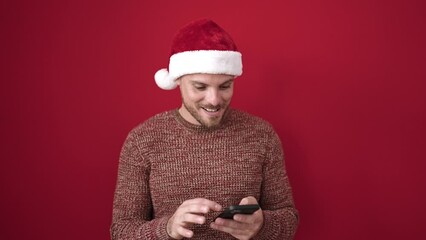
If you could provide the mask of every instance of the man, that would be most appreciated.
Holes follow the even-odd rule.
[[[182,106],[178,109],[161,113],[149,119],[132,130],[125,141],[120,157],[117,183],[114,200],[111,239],[180,239],[184,238],[203,239],[293,239],[298,222],[298,214],[293,202],[291,189],[283,163],[283,153],[280,140],[271,125],[259,118],[229,107],[233,94],[235,77],[242,75],[242,65],[241,54],[231,38],[224,30],[211,20],[197,20],[181,29],[175,37],[172,46],[169,68],[158,71],[155,75],[156,84],[163,89],[173,89],[179,85],[182,97]],[[232,219],[216,218],[226,206],[239,205],[258,204],[261,208],[252,214],[237,214]]]

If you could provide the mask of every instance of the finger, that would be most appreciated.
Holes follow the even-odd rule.
[[[184,209],[188,212],[197,213],[208,213],[210,210],[215,211],[221,211],[223,207],[219,204],[213,201],[207,199],[199,198],[195,198],[197,199],[193,199],[185,201],[181,206]]]
[[[212,222],[210,225],[213,229],[228,233],[232,235],[238,235],[243,234],[250,228],[244,224],[230,220],[222,219],[216,219],[216,221]]]
[[[196,198],[198,199],[193,199],[193,203],[201,205],[206,206],[211,210],[216,211],[220,211],[222,210],[222,206],[216,202],[207,199],[201,198]]]
[[[234,215],[233,220],[243,223],[250,224],[256,223],[260,217],[259,215],[262,214],[260,209],[258,210],[252,214],[238,214]]]
[[[244,198],[240,201],[240,205],[256,204],[258,204],[257,199],[251,196]]]
[[[191,204],[193,205],[188,205],[182,206],[177,210],[182,214],[190,213],[195,214],[202,214],[200,215],[206,214],[212,210],[217,211],[206,205],[195,204]],[[220,209],[219,207],[218,209]]]
[[[180,225],[177,229],[177,233],[181,236],[187,238],[191,238],[193,235],[194,234],[193,231],[192,231],[181,226]]]
[[[186,223],[197,224],[204,224],[206,220],[207,219],[203,216],[202,216],[195,214],[194,214],[187,213],[182,216],[182,221]]]
[[[257,223],[263,224],[263,213],[262,209],[259,209],[252,214],[238,214],[234,215],[233,220],[244,223],[249,224],[259,224]]]
[[[187,204],[185,205],[181,205],[183,206],[179,207],[179,212],[181,212],[183,214],[188,213],[201,214],[205,214],[209,212],[210,210],[210,208],[208,206],[196,204]]]
[[[224,226],[229,228],[238,229],[239,229],[247,227],[247,224],[228,219],[217,218],[214,222],[216,224],[220,226]]]

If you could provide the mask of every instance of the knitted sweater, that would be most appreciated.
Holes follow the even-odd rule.
[[[255,239],[293,239],[298,222],[298,214],[293,202],[291,189],[284,166],[281,142],[271,125],[257,117],[232,109],[224,116],[223,123],[213,129],[191,124],[183,119],[177,110],[169,111],[154,116],[132,130],[129,134],[123,146],[119,161],[118,176],[113,205],[113,218],[111,228],[111,239],[169,239],[166,229],[167,221],[183,201],[196,198],[204,198],[217,202],[223,206],[236,205],[245,197],[252,196],[257,199],[264,215],[264,224]],[[193,239],[235,239],[230,235],[210,228],[209,225],[219,213],[213,212],[206,215],[207,223],[200,225],[196,224],[190,229],[194,231]]]

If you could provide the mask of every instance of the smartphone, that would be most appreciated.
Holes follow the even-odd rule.
[[[258,210],[260,208],[259,205],[255,204],[250,204],[252,205],[235,205],[224,209],[224,211],[217,217],[220,218],[229,219],[233,219],[233,216],[236,214],[251,214]]]

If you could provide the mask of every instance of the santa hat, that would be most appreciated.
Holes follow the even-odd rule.
[[[176,35],[172,43],[169,66],[168,69],[160,69],[154,76],[156,84],[162,89],[169,90],[176,88],[176,84],[175,80],[184,75],[189,74],[201,73],[216,74],[226,74],[236,76],[242,75],[242,57],[230,35],[224,31],[221,27],[214,22],[208,19],[193,21],[181,29]]]

